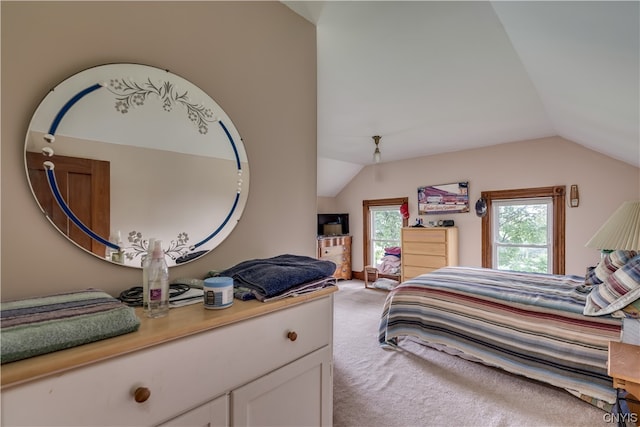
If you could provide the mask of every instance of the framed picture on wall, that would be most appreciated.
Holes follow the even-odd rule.
[[[418,215],[431,214],[465,213],[469,211],[468,182],[459,182],[447,184],[418,187]]]

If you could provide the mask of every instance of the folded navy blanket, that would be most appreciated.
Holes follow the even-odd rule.
[[[277,295],[293,287],[315,280],[332,276],[336,269],[336,264],[332,262],[299,255],[286,254],[270,258],[249,260],[242,262],[226,270],[219,272],[218,276],[232,277],[234,281],[234,286],[252,289],[267,298]]]
[[[140,322],[135,313],[134,309],[125,305],[105,292],[94,289],[0,303],[0,364],[19,360],[108,338],[135,331],[139,328]]]
[[[289,297],[299,296],[332,286],[336,286],[337,279],[333,277],[327,277],[320,279],[311,281],[293,287],[281,293],[271,297],[265,297],[254,291],[257,299],[263,302],[272,301]]]

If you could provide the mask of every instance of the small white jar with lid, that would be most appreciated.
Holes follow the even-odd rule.
[[[230,307],[233,303],[234,294],[233,291],[233,278],[229,277],[213,277],[205,279],[203,289],[204,307],[207,309],[221,309]]]

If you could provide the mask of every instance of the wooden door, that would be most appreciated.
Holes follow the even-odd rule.
[[[56,155],[51,158],[44,157],[41,153],[27,152],[27,169],[32,188],[41,207],[57,228],[77,244],[83,248],[104,258],[106,247],[88,236],[70,220],[58,205],[52,193],[47,180],[44,161],[51,160],[55,165],[54,171],[59,190],[63,198],[71,210],[82,223],[99,235],[108,240],[110,232],[110,163],[106,161],[69,157]]]

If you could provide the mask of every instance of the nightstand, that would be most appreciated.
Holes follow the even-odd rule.
[[[640,400],[640,346],[626,343],[609,341],[608,358],[608,375],[613,378],[613,387],[623,389],[629,393],[631,398],[627,400],[631,413],[640,414],[640,403],[634,403]],[[636,401],[632,403],[631,399]]]

